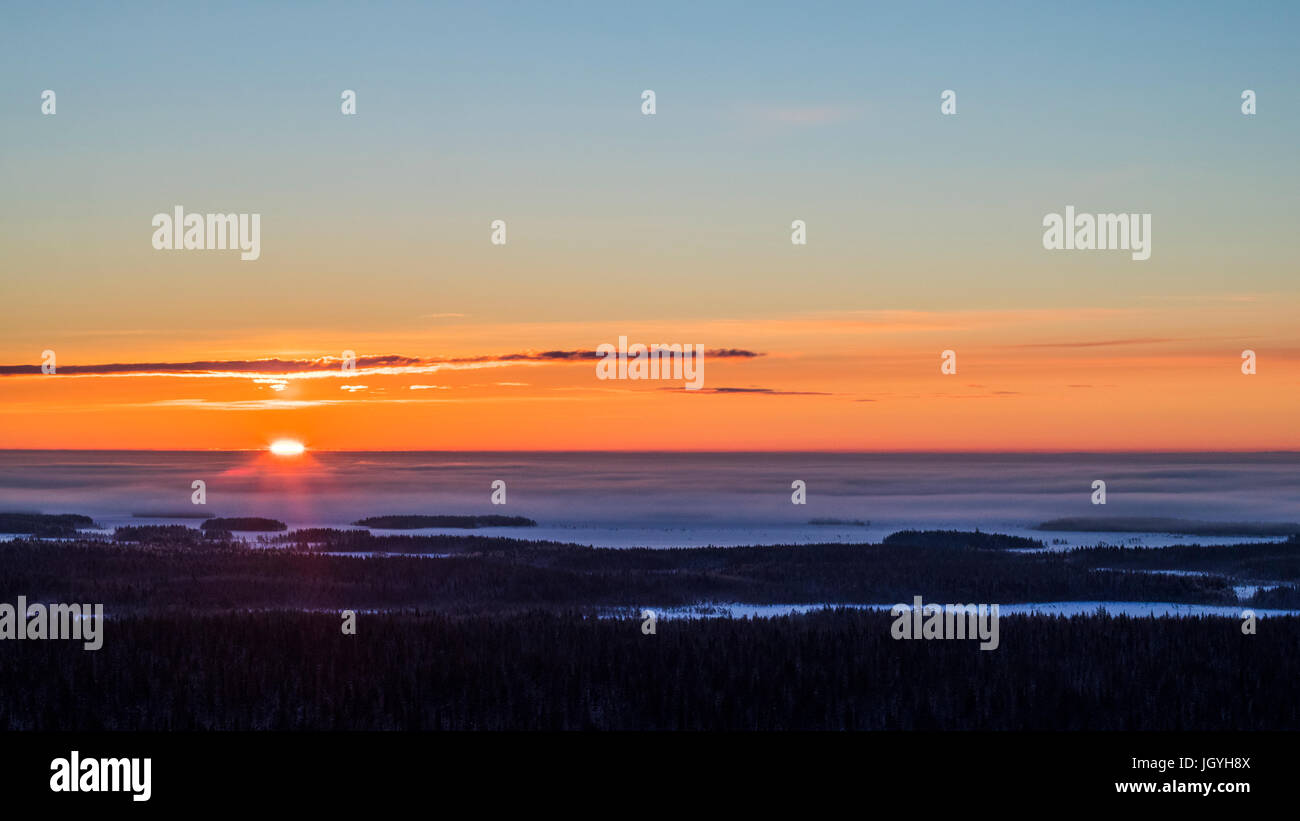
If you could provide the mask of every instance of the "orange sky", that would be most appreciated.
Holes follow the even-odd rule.
[[[72,335],[46,343],[56,352],[60,373],[0,375],[0,448],[259,449],[277,437],[297,438],[313,449],[363,450],[478,449],[1143,450],[1300,449],[1300,348],[1292,299],[1257,296],[1146,301],[1132,307],[1065,310],[823,312],[738,320],[489,324],[454,316],[429,318],[422,326],[339,338],[301,330],[272,335],[195,333],[181,345],[162,345],[149,334]],[[706,356],[703,390],[682,391],[680,381],[598,381],[594,361],[499,360],[513,354],[593,349],[622,335],[632,342],[702,344],[708,349],[741,349],[760,356]],[[169,363],[315,359],[340,356],[345,345],[362,357],[398,355],[424,363],[400,368],[316,369],[289,365],[269,374],[244,365],[210,366],[189,374],[168,373]],[[40,352],[4,347],[5,366],[40,365]],[[68,367],[118,363],[117,373],[76,374]],[[1241,350],[1257,352],[1258,374],[1241,374]],[[940,374],[940,353],[957,351],[957,374]]]
[[[1003,20],[970,2],[918,15],[911,4],[845,4],[829,17],[747,4],[743,17],[696,2],[638,17],[523,3],[504,15],[485,4],[405,4],[358,26],[356,4],[324,4],[310,16],[280,4],[233,4],[196,28],[186,16],[91,5],[53,26],[43,14],[9,15],[0,29],[0,380],[0,448],[255,449],[286,436],[318,449],[693,449],[1032,450],[1300,448],[1300,285],[1296,277],[1295,183],[1300,174],[1292,13],[1180,4],[1175,15],[1124,6],[1126,25],[1034,4]],[[759,354],[706,358],[705,390],[685,392],[664,383],[597,380],[593,361],[538,357],[544,351],[590,351],[620,338]],[[1149,216],[1144,260],[1125,250],[1061,251],[1044,248],[1044,219],[1066,212]],[[155,249],[155,215],[257,214],[258,259],[229,250]],[[408,362],[405,370],[324,372],[309,363],[349,351]],[[58,374],[31,373],[47,348],[57,353]],[[957,374],[940,374],[940,352],[957,351]],[[1258,352],[1258,374],[1240,373],[1245,348]],[[272,358],[291,362],[284,374],[256,364]],[[946,89],[961,99],[956,110],[940,108]],[[657,93],[655,114],[642,108],[645,89]],[[357,93],[355,111],[340,105],[344,89]]]

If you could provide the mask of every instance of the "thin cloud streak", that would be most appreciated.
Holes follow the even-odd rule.
[[[467,370],[518,365],[594,361],[602,357],[596,350],[549,350],[549,351],[448,358],[420,358],[397,355],[360,356],[355,359],[355,369],[343,370],[343,358],[330,356],[311,359],[285,360],[274,358],[255,360],[217,360],[174,363],[113,363],[90,365],[62,365],[57,368],[56,376],[120,377],[124,376],[268,379],[353,378],[362,374],[393,375],[434,373],[440,370]],[[704,351],[707,358],[755,358],[764,354],[737,348],[718,348]],[[44,376],[39,365],[0,365],[0,376]],[[684,356],[692,356],[694,351],[687,351]]]

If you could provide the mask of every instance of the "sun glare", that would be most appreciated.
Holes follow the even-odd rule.
[[[272,443],[269,448],[271,453],[278,456],[294,456],[301,455],[305,449],[303,443],[289,439],[280,439]]]

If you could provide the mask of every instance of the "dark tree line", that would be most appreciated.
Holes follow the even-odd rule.
[[[137,545],[99,541],[48,542],[21,540],[0,544],[0,600],[11,601],[19,594],[51,601],[101,602],[109,613],[284,608],[421,608],[464,613],[542,608],[559,609],[689,605],[704,602],[787,603],[909,603],[914,595],[949,603],[1001,603],[1080,600],[1161,601],[1236,605],[1237,596],[1224,578],[1100,571],[1061,554],[950,548],[827,544],[777,547],[609,550],[468,536],[444,537],[473,545],[489,542],[491,550],[433,558],[397,556],[372,558],[330,555],[294,547],[249,547],[237,541],[197,539],[196,532],[166,532]]]
[[[0,513],[0,533],[11,534],[28,534],[40,537],[51,538],[75,537],[79,528],[92,528],[96,526],[94,521],[90,517],[76,514],[5,513]]]
[[[1031,549],[1045,547],[1041,540],[1004,534],[951,530],[929,530],[925,531],[905,530],[890,534],[881,541],[887,545],[903,545],[955,548],[1001,549]]]
[[[214,517],[203,522],[200,527],[205,531],[282,531],[287,530],[287,524],[278,520],[261,517],[232,517],[226,518]]]
[[[392,529],[444,528],[519,527],[532,527],[537,525],[537,521],[521,516],[489,515],[386,515],[364,518],[352,523],[358,526]]]
[[[580,730],[587,729],[808,730],[975,729],[1024,730],[1300,730],[1300,701],[1293,697],[1300,661],[1300,618],[1269,618],[1249,637],[1234,620],[1003,617],[999,650],[982,651],[968,641],[895,641],[887,613],[829,611],[767,620],[659,621],[655,635],[643,635],[639,621],[547,612],[462,619],[443,615],[359,615],[357,635],[342,635],[337,615],[282,612],[204,616],[182,614],[114,619],[100,651],[86,652],[69,642],[14,641],[0,652],[0,730]]]
[[[1202,545],[1185,545],[1151,549],[1133,549],[1118,547],[1098,547],[1075,550],[1068,554],[1070,561],[1092,567],[1138,569],[1166,569],[1189,570],[1222,574],[1244,580],[1300,581],[1300,542],[1293,538],[1286,542],[1244,544],[1228,546]]]

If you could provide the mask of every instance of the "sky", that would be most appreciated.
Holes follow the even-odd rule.
[[[5,3],[0,57],[0,448],[255,449],[287,436],[316,449],[1013,450],[1275,450],[1300,448],[1300,348],[1296,208],[1300,9],[1291,3],[1007,4],[926,3],[400,4],[226,2],[197,10],[162,3],[55,9],[36,3]],[[155,251],[151,218],[179,204],[188,211],[261,214],[261,258],[249,262],[227,251]],[[1123,251],[1045,251],[1042,218],[1071,206],[1088,213],[1151,213],[1152,258],[1139,262]],[[591,351],[619,340],[704,346],[704,388],[684,391],[679,381],[598,380]],[[357,115],[340,114],[342,90],[356,90]],[[1241,114],[1242,89],[1257,92],[1256,115]],[[791,244],[791,221],[807,223],[807,245]],[[957,114],[940,114],[943,90],[957,92]],[[41,114],[42,90],[57,92],[57,113]],[[507,244],[491,244],[492,221],[507,222]],[[56,374],[39,373],[44,350],[56,352]],[[1256,351],[1257,374],[1240,372],[1245,349]],[[940,373],[942,352],[956,352],[956,374]],[[641,113],[644,89],[655,90],[656,113]],[[359,355],[355,372],[338,367],[347,350]]]

